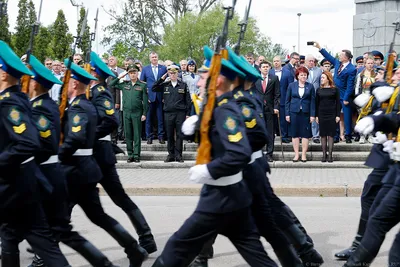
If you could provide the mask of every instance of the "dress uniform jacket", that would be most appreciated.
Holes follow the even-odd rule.
[[[117,162],[113,147],[111,141],[111,133],[118,127],[119,121],[114,109],[114,104],[112,96],[109,90],[101,84],[97,84],[91,88],[92,94],[91,102],[96,108],[98,117],[97,121],[96,134],[96,140],[94,148],[94,155],[96,160],[99,165],[113,165]]]
[[[251,156],[251,150],[247,137],[245,127],[240,110],[234,100],[232,91],[224,94],[216,99],[217,105],[213,113],[212,125],[210,131],[210,137],[212,145],[212,149],[211,154],[212,160],[207,166],[212,178],[217,180],[222,177],[227,176],[234,175],[242,171],[250,160]],[[230,185],[225,186],[205,185],[201,188],[200,199],[196,211],[214,213],[226,213],[242,209],[250,206],[251,202],[251,194],[243,179],[240,182]],[[216,121],[221,122],[216,125]]]
[[[85,93],[76,97],[68,108],[64,130],[64,142],[60,148],[59,153],[59,158],[67,174],[68,183],[83,184],[96,183],[102,178],[101,171],[94,158],[90,153],[95,144],[97,124],[97,113],[96,109],[90,101],[86,99]]]
[[[178,80],[176,85],[174,88],[171,81],[166,81],[159,79],[153,86],[152,90],[155,92],[163,92],[164,109],[163,107],[164,112],[174,112],[181,111],[185,112],[188,117],[190,112],[191,99],[187,84],[182,81]]]

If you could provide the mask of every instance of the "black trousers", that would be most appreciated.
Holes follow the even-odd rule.
[[[268,155],[272,157],[274,149],[275,132],[274,129],[274,114],[269,112],[264,112],[264,119],[266,124],[268,140],[267,142],[266,149],[267,155]]]
[[[195,211],[184,223],[179,230],[172,235],[166,244],[164,249],[160,257],[163,261],[165,267],[188,266],[199,253],[205,244],[219,233],[229,238],[240,254],[250,266],[257,267],[262,267],[277,266],[275,262],[270,259],[263,247],[258,233],[249,209],[245,208],[234,212],[223,214],[216,214],[200,212]]]
[[[18,246],[25,238],[34,250],[43,260],[48,267],[58,267],[69,266],[68,262],[60,250],[51,230],[50,229],[47,223],[43,209],[40,203],[35,202],[20,210],[20,216],[15,217],[1,227],[1,242],[3,261],[7,254],[12,255],[19,255],[19,250]],[[2,267],[16,267],[7,265],[2,261]]]
[[[177,158],[182,159],[183,138],[181,130],[182,129],[182,125],[186,118],[186,111],[177,111],[175,112],[165,112],[164,115],[165,122],[167,135],[167,141],[168,153],[170,158]],[[175,133],[176,135],[176,141],[175,138]]]
[[[125,212],[130,212],[130,211],[138,209],[138,207],[130,198],[126,193],[122,185],[117,172],[115,165],[105,165],[100,166],[103,176],[103,177],[100,181],[100,183],[103,187],[114,203],[119,207]]]

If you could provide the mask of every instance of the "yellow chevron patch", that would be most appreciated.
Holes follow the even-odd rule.
[[[26,129],[26,124],[24,123],[20,124],[22,125],[17,126],[13,126],[13,129],[15,133],[19,134],[23,133]]]
[[[109,110],[105,110],[106,114],[109,115],[113,115],[115,111],[113,110],[115,109],[111,109]]]
[[[251,129],[255,127],[257,123],[256,124],[256,119],[253,119],[249,122],[245,122],[246,126],[246,128],[247,128]]]
[[[49,130],[45,131],[41,131],[39,132],[41,137],[44,138],[49,138],[47,137],[51,136],[51,131]]]
[[[81,131],[81,126],[75,126],[77,127],[72,127],[72,131],[73,133],[77,133],[77,132]]]
[[[220,106],[229,102],[228,101],[227,99],[224,99],[222,100],[218,103],[218,106]]]
[[[243,137],[241,132],[239,132],[233,135],[228,135],[228,138],[229,142],[234,142],[232,143],[239,142]]]

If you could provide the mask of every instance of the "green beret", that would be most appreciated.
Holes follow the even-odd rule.
[[[0,40],[0,68],[12,76],[16,78],[19,78],[24,75],[28,75],[33,76],[33,74],[25,65],[20,59],[8,45],[8,44],[3,41]]]
[[[97,74],[106,79],[110,76],[114,78],[116,77],[115,75],[110,69],[96,53],[92,51],[90,55],[90,63],[92,70],[94,70]]]
[[[52,72],[41,63],[35,56],[31,55],[30,54],[29,63],[31,65],[33,74],[34,74],[34,78],[33,79],[40,84],[45,88],[49,89],[55,84],[61,84],[63,83],[59,79],[54,76]]]
[[[71,63],[71,65],[70,69],[72,74],[71,78],[72,78],[83,83],[87,85],[89,84],[91,80],[97,80],[95,81],[99,80],[93,76],[82,68],[74,63]],[[64,64],[68,67],[70,59],[65,59]]]

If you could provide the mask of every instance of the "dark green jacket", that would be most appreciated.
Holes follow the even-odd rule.
[[[146,116],[148,109],[148,95],[146,83],[137,80],[133,86],[131,81],[124,81],[121,83],[119,83],[119,79],[114,79],[110,84],[110,86],[113,86],[118,89],[122,91],[123,94],[122,99],[122,107],[124,112],[130,112]]]

